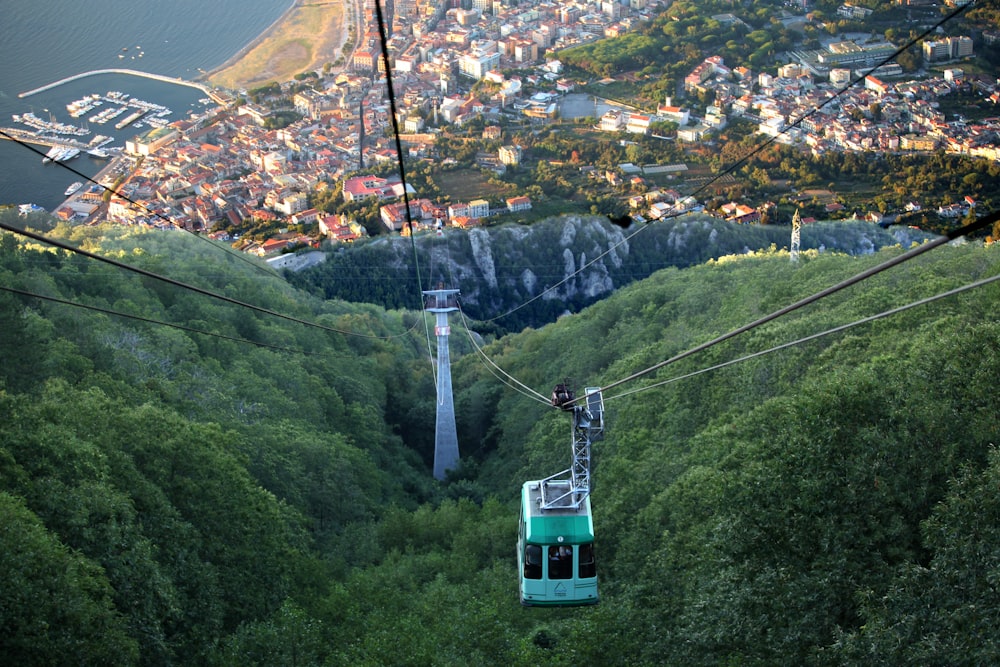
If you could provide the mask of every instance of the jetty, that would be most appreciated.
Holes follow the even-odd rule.
[[[74,81],[93,76],[107,74],[131,75],[163,82],[195,88],[201,91],[218,104],[226,104],[226,98],[208,85],[193,81],[131,69],[121,68],[93,70],[70,76],[31,90],[19,93],[18,98],[26,98],[52,89]]]
[[[54,137],[50,135],[42,135],[31,131],[15,128],[5,127],[0,129],[0,139],[4,139],[26,143],[51,147],[59,146],[76,148],[82,151],[92,147],[91,143],[84,142],[66,137]]]

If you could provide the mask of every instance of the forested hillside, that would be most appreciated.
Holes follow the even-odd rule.
[[[0,662],[13,665],[104,664],[167,665],[993,664],[999,660],[1000,462],[997,453],[1000,363],[999,289],[992,285],[751,360],[654,387],[657,383],[893,308],[1000,272],[997,250],[974,244],[946,246],[739,338],[606,393],[608,437],[595,448],[594,507],[602,603],[592,608],[527,610],[517,604],[514,550],[518,486],[566,467],[571,444],[568,418],[506,388],[487,370],[456,320],[452,356],[463,468],[443,485],[429,479],[435,388],[419,313],[316,299],[202,241],[179,233],[62,227],[48,232],[122,261],[326,327],[318,328],[256,312],[8,235],[0,237],[0,286],[146,318],[140,320],[0,291],[0,514],[0,552],[6,584],[0,589]],[[484,351],[499,366],[542,394],[567,376],[579,386],[610,384],[903,252],[889,246],[871,255],[806,252],[794,266],[782,252],[768,251],[658,271],[567,318],[485,342]]]
[[[493,321],[493,326],[503,331],[516,331],[528,326],[536,327],[596,302],[618,289],[666,267],[688,267],[724,256],[790,245],[790,226],[737,225],[704,214],[691,214],[651,224],[637,223],[623,229],[602,216],[561,216],[527,226],[508,224],[437,236],[379,238],[348,249],[334,248],[323,263],[287,277],[292,283],[325,297],[399,308],[419,308],[420,279],[424,290],[436,287],[439,282],[461,290],[464,313],[473,318]],[[926,233],[906,228],[888,231],[874,225],[848,225],[841,223],[814,223],[802,228],[801,248],[836,250],[852,255],[868,253],[885,246],[927,238]]]

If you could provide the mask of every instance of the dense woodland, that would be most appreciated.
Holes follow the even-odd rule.
[[[444,484],[429,476],[435,391],[420,312],[318,299],[214,245],[179,232],[57,227],[35,216],[20,221],[103,255],[319,325],[322,329],[250,310],[7,234],[0,238],[0,514],[0,558],[6,582],[0,589],[0,663],[12,665],[309,665],[628,664],[745,665],[996,664],[1000,658],[1000,491],[997,379],[1000,375],[1000,289],[989,286],[731,366],[653,387],[659,383],[1000,273],[997,251],[978,242],[942,247],[817,304],[606,394],[608,434],[595,451],[594,506],[602,600],[595,608],[538,610],[518,606],[514,552],[519,483],[560,470],[569,462],[570,426],[566,417],[501,385],[474,352],[461,322],[454,322],[452,359],[463,466]],[[664,268],[555,323],[477,342],[496,364],[542,394],[561,379],[603,387],[903,252],[888,246],[868,256],[808,251],[794,264],[780,251],[733,255],[681,268]]]

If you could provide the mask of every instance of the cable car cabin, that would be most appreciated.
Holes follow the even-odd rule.
[[[566,606],[596,604],[598,599],[593,523],[589,495],[575,508],[569,481],[551,479],[527,482],[522,486],[521,513],[517,550],[518,554],[520,601],[525,606]],[[564,506],[557,506],[543,509],[543,486],[546,502],[551,498],[564,498]]]

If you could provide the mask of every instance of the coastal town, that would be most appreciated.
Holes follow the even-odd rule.
[[[662,10],[661,2],[486,2],[438,3],[404,0],[389,5],[390,36],[387,44],[398,117],[392,123],[374,3],[369,0],[353,10],[356,14],[353,47],[337,69],[278,84],[250,96],[246,90],[218,96],[222,103],[203,114],[155,126],[133,136],[101,176],[101,186],[83,187],[54,212],[64,220],[181,227],[232,243],[242,251],[271,258],[303,245],[350,242],[373,233],[407,233],[477,225],[532,209],[530,192],[441,203],[408,191],[409,216],[402,201],[402,185],[389,166],[396,164],[395,126],[407,160],[448,163],[435,144],[442,130],[482,119],[481,137],[496,146],[494,154],[477,155],[474,167],[500,174],[533,158],[510,139],[508,127],[542,127],[562,120],[564,101],[576,96],[583,80],[569,73],[559,58],[560,50],[627,33]],[[897,47],[878,34],[834,34],[816,49],[789,50],[785,62],[754,70],[750,65],[711,55],[688,73],[676,95],[647,110],[608,102],[606,111],[589,119],[594,128],[625,142],[671,128],[661,139],[695,147],[733,123],[750,123],[757,134],[816,157],[829,152],[923,153],[940,151],[1000,162],[1000,117],[972,120],[940,110],[942,100],[971,94],[996,106],[1000,101],[997,79],[967,74],[961,64],[976,55],[972,36],[951,36],[921,43],[924,76],[907,76],[898,64],[886,62]],[[622,165],[594,175],[612,186],[637,220],[652,220],[684,210],[700,210],[706,203],[673,188],[629,189],[647,174],[686,170],[685,164]],[[314,206],[318,195],[328,202],[331,191],[344,202],[379,201],[377,226]],[[737,222],[759,221],[760,207],[731,201],[710,212]],[[775,21],[811,22],[808,0],[787,3]],[[945,218],[965,215],[977,204],[973,197],[961,197],[936,212]],[[277,229],[267,238],[241,239],[241,231],[256,224]],[[870,10],[845,4],[837,12],[863,23]],[[711,17],[724,26],[742,21],[731,13]],[[977,35],[986,45],[1000,42],[999,31]]]

